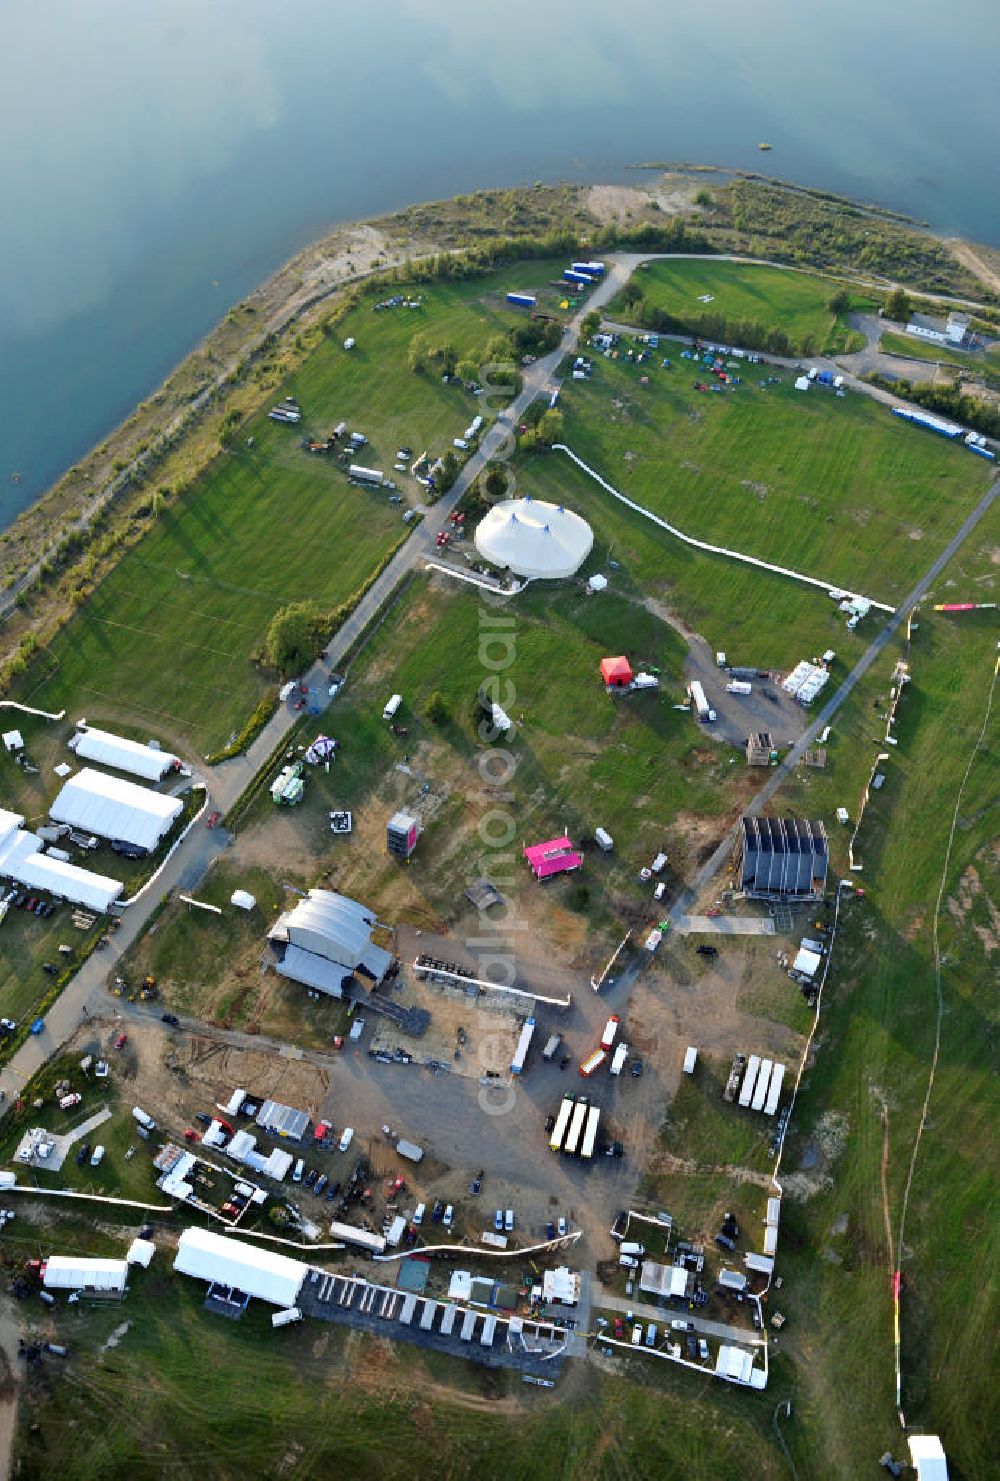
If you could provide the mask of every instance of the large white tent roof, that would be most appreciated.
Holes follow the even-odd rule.
[[[479,553],[493,565],[510,569],[518,575],[537,578],[558,578],[571,576],[588,556],[593,544],[593,533],[588,523],[577,514],[560,506],[526,497],[521,499],[503,501],[493,506],[477,527],[474,539]]]
[[[66,1289],[106,1291],[113,1292],[124,1290],[128,1274],[128,1265],[126,1260],[67,1256],[50,1256],[46,1263],[42,1285],[47,1289]]]
[[[0,809],[0,878],[8,878],[32,890],[43,890],[69,902],[105,913],[122,892],[122,882],[42,853],[42,840],[19,826],[24,820],[18,815]]]
[[[108,839],[121,840],[148,850],[153,850],[184,807],[180,799],[158,793],[129,781],[85,768],[66,782],[51,806],[50,813],[54,820]]]
[[[93,727],[87,727],[77,731],[69,740],[70,747],[81,760],[94,762],[136,775],[148,781],[157,782],[179,764],[179,758],[153,746],[139,742]]]
[[[251,1296],[285,1308],[293,1305],[308,1272],[307,1264],[265,1248],[260,1248],[195,1226],[182,1232],[173,1269],[199,1279],[238,1289]]]

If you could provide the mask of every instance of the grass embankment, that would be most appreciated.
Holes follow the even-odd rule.
[[[674,368],[660,369],[663,353],[638,366],[628,361],[597,359],[591,381],[568,386],[562,400],[566,443],[619,489],[690,534],[893,602],[901,598],[958,526],[989,483],[990,471],[962,449],[916,433],[862,394],[839,398],[823,391],[794,392],[791,372],[782,372],[780,384],[759,387],[768,368],[739,364],[742,386],[715,394],[694,392],[694,382],[715,384],[670,348],[665,351]],[[561,470],[545,479],[550,484],[571,479],[566,459]],[[755,576],[754,618],[766,621]],[[725,563],[727,583],[741,579],[732,564]],[[535,479],[535,465],[527,466],[526,479]]]
[[[271,616],[287,602],[307,600],[332,609],[360,588],[401,533],[400,513],[384,492],[353,488],[338,461],[300,448],[302,435],[326,436],[341,419],[371,439],[358,458],[392,476],[395,449],[403,445],[444,452],[477,412],[476,398],[432,372],[416,373],[407,366],[408,345],[417,333],[475,359],[491,337],[520,321],[502,303],[507,288],[545,285],[554,264],[536,261],[465,285],[419,285],[423,308],[373,313],[370,300],[346,316],[290,379],[275,388],[274,400],[291,393],[304,410],[300,427],[275,425],[263,410],[240,427],[231,446],[182,497],[166,505],[148,534],[115,567],[16,687],[43,708],[79,708],[91,717],[141,719],[179,745],[202,752],[224,746],[257,704],[274,677],[254,665]],[[423,490],[407,475],[398,475],[400,490],[419,499]],[[543,289],[542,300],[558,312],[558,296]],[[357,339],[353,353],[343,351],[342,340]]]
[[[770,337],[784,336],[787,344],[770,344],[773,353],[832,354],[863,347],[863,339],[848,328],[845,317],[850,308],[872,308],[871,300],[835,281],[793,270],[707,260],[649,261],[633,279],[628,288],[608,305],[607,316],[647,328],[657,328],[657,314],[669,314],[674,332],[695,332],[707,339],[764,349]],[[838,294],[843,294],[847,302],[830,306]]]

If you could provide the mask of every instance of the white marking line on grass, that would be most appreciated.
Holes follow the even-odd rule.
[[[55,713],[32,707],[21,703],[8,700],[0,701],[0,708],[7,709],[13,709],[25,713],[56,721],[62,720],[66,713],[65,709]]]
[[[818,578],[730,549],[699,540],[689,535],[619,491],[592,468],[565,444],[553,444],[553,450],[565,453],[583,471],[622,504],[649,520],[685,544],[708,553],[717,554],[760,569],[811,585],[827,593],[833,590],[843,590],[847,596],[854,598],[866,595],[842,587],[839,583]],[[866,596],[873,607],[892,614],[896,608]]]

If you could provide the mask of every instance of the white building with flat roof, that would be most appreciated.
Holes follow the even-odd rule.
[[[50,1256],[45,1264],[42,1276],[43,1287],[47,1290],[60,1290],[83,1291],[101,1294],[120,1294],[125,1291],[129,1267],[127,1260],[70,1256]]]

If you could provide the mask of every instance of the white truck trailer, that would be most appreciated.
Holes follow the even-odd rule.
[[[530,1044],[534,1033],[536,1021],[534,1017],[528,1017],[524,1023],[515,1053],[511,1062],[510,1069],[512,1075],[518,1075],[522,1073]]]

